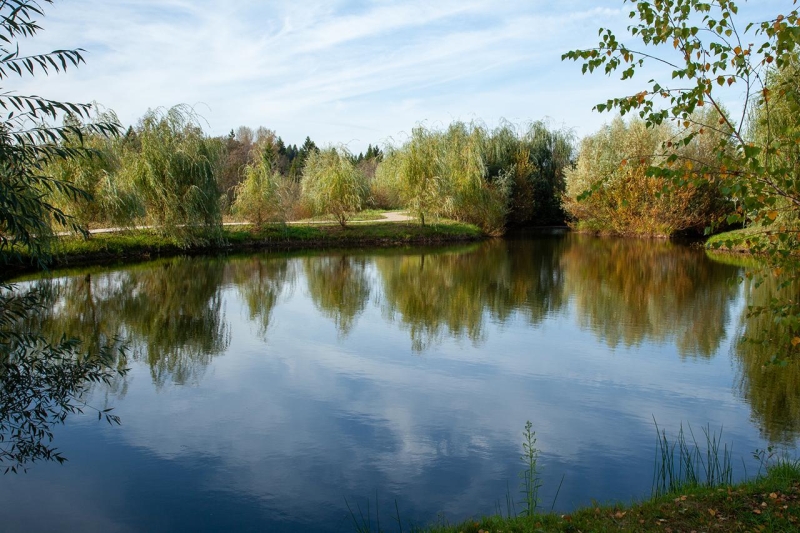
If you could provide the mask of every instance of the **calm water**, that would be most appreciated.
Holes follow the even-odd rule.
[[[267,255],[221,259],[178,258],[118,269],[87,271],[41,281],[52,296],[52,310],[43,319],[47,332],[80,334],[91,347],[116,334],[129,342],[128,376],[91,391],[90,405],[114,407],[123,424],[114,428],[89,416],[74,416],[56,431],[55,442],[69,461],[64,465],[36,463],[28,473],[0,479],[0,496],[7,510],[2,527],[12,531],[145,531],[296,530],[353,531],[345,501],[374,509],[377,493],[384,527],[396,500],[405,521],[425,525],[442,516],[451,521],[495,511],[508,492],[518,495],[522,430],[529,419],[538,438],[544,504],[548,509],[564,476],[555,508],[564,511],[595,500],[628,500],[649,495],[656,438],[653,420],[672,433],[682,423],[724,429],[723,440],[733,445],[736,468],[755,468],[750,452],[776,443],[795,452],[800,428],[800,373],[797,368],[761,370],[772,349],[739,342],[740,336],[768,326],[770,317],[746,318],[746,297],[764,300],[773,289],[769,283],[757,288],[729,282],[744,270],[710,260],[700,251],[656,241],[624,241],[569,235],[544,235],[452,248],[281,256]]]

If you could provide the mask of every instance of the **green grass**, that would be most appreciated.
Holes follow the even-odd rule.
[[[474,241],[485,237],[480,229],[473,225],[451,221],[442,220],[438,223],[424,226],[414,223],[365,222],[342,228],[337,224],[314,224],[272,225],[258,229],[251,226],[227,226],[223,229],[221,242],[204,244],[187,244],[177,238],[161,235],[153,230],[141,229],[91,235],[89,239],[78,237],[60,237],[53,247],[53,267],[97,264],[121,261],[139,260],[188,253],[212,253],[251,250],[281,251],[288,250],[378,247],[388,247]],[[9,275],[31,270],[31,265],[17,269],[7,269]],[[25,264],[30,263],[22,253]]]
[[[369,210],[365,210],[358,213],[348,220],[348,222],[358,222],[382,220],[384,219],[385,210],[375,210],[371,209]],[[312,223],[325,222],[338,223],[334,215],[322,215],[297,221],[297,223],[306,223],[310,222]]]
[[[705,245],[707,249],[714,250],[741,252],[748,252],[749,248],[746,244],[747,239],[759,233],[763,232],[763,228],[751,226],[746,228],[734,230],[717,234],[708,238]]]
[[[417,532],[450,533],[633,532],[661,532],[666,533],[711,531],[720,532],[777,532],[800,531],[800,460],[776,460],[772,448],[753,454],[760,462],[758,471],[752,479],[736,484],[732,483],[732,455],[728,446],[722,443],[722,432],[717,433],[706,427],[697,436],[690,426],[685,432],[682,425],[676,437],[668,440],[666,433],[655,424],[658,437],[654,468],[653,493],[649,499],[631,504],[593,504],[570,513],[539,512],[537,492],[540,485],[536,463],[538,452],[532,426],[529,421],[525,426],[522,459],[525,465],[523,472],[523,512],[517,513],[513,506],[510,488],[507,497],[507,511],[505,517],[498,502],[496,515],[450,524],[440,515],[435,524],[423,528],[412,526],[404,529]],[[377,495],[372,516],[369,505],[356,507],[358,515],[348,503],[348,510],[358,533],[402,531],[404,524],[396,502],[391,517],[398,526],[386,529],[382,527]]]
[[[454,525],[438,525],[422,530],[434,533],[459,533],[498,532],[510,533],[559,532],[570,533],[585,532],[689,532],[693,531],[736,532],[777,532],[800,531],[800,462],[781,462],[768,469],[766,476],[736,485],[721,487],[694,486],[630,505],[593,505],[568,514],[545,513],[510,518],[497,516],[468,521]]]
[[[716,486],[698,484],[627,505],[621,504],[595,504],[564,514],[550,512],[516,516],[496,515],[450,525],[441,515],[433,526],[420,527],[404,523],[397,503],[378,506],[377,495],[374,506],[347,503],[355,531],[359,533],[406,531],[421,533],[563,533],[657,532],[661,533],[718,532],[722,533],[745,532],[781,533],[800,530],[800,461],[784,460],[770,466],[765,475],[739,484]]]

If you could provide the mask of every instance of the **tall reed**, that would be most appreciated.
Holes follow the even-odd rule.
[[[656,422],[656,431],[658,435],[654,466],[652,493],[656,496],[675,492],[691,487],[713,487],[731,485],[733,480],[732,449],[726,444],[722,444],[722,428],[718,434],[711,431],[709,425],[702,429],[706,447],[701,447],[690,425],[688,425],[688,435],[681,424],[677,437],[671,441],[667,438],[666,431],[660,429]]]

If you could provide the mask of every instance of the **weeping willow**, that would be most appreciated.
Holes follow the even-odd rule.
[[[311,207],[315,214],[332,214],[343,228],[352,216],[364,207],[369,190],[366,178],[353,164],[353,157],[346,148],[340,147],[310,152],[303,171],[301,198]]]
[[[141,207],[142,221],[154,226],[158,232],[178,238],[188,244],[215,241],[221,237],[221,211],[216,176],[224,157],[224,147],[218,139],[210,139],[205,136],[196,116],[189,107],[178,106],[167,110],[149,111],[141,120],[136,130],[137,142],[123,153],[121,168],[116,177],[121,187],[134,192]]]
[[[288,218],[297,194],[296,185],[291,178],[281,175],[279,171],[274,169],[269,157],[261,157],[260,159],[247,165],[244,170],[244,179],[235,189],[235,198],[232,208],[233,213],[248,220],[255,225],[260,227],[269,222],[285,223]]]
[[[680,130],[668,122],[651,128],[643,120],[637,119],[626,122],[619,117],[598,132],[583,139],[577,164],[567,172],[567,185],[564,199],[565,207],[573,219],[574,226],[582,230],[624,235],[669,236],[677,232],[688,230],[700,231],[718,218],[724,209],[724,200],[719,188],[710,183],[681,187],[669,187],[671,182],[666,178],[653,174],[650,168],[670,165],[670,157],[676,155],[699,166],[711,162],[721,134],[709,132],[696,136],[689,145],[673,146],[671,141]],[[697,112],[693,120],[699,123],[717,123],[719,114]]]
[[[382,189],[396,189],[405,207],[425,225],[426,218],[443,216],[474,223],[490,234],[502,234],[508,224],[556,224],[565,221],[560,201],[564,186],[564,170],[570,165],[573,151],[571,135],[567,132],[549,130],[544,122],[536,122],[520,134],[510,123],[491,131],[481,124],[456,122],[443,131],[419,127],[414,129],[410,138],[403,146],[389,151],[377,171],[376,182]]]

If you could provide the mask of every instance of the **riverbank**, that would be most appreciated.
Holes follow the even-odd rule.
[[[800,462],[784,462],[771,467],[763,477],[725,488],[707,488],[697,487],[630,505],[593,505],[566,515],[547,513],[527,517],[505,518],[498,516],[484,518],[478,521],[471,520],[457,525],[435,526],[424,530],[431,533],[550,532],[576,533],[581,532],[656,532],[667,533],[712,531],[717,532],[779,532],[800,531]]]
[[[77,236],[60,236],[53,246],[52,268],[131,262],[178,255],[196,255],[245,251],[282,251],[307,249],[386,247],[478,241],[487,236],[475,225],[445,220],[435,224],[422,225],[412,222],[365,222],[342,227],[338,224],[276,225],[259,228],[242,225],[223,227],[220,238],[211,242],[187,243],[179,238],[163,235],[151,229],[138,229],[110,232],[94,233],[87,239]],[[20,265],[7,266],[7,272],[12,275],[36,270],[35,266],[27,261]]]

